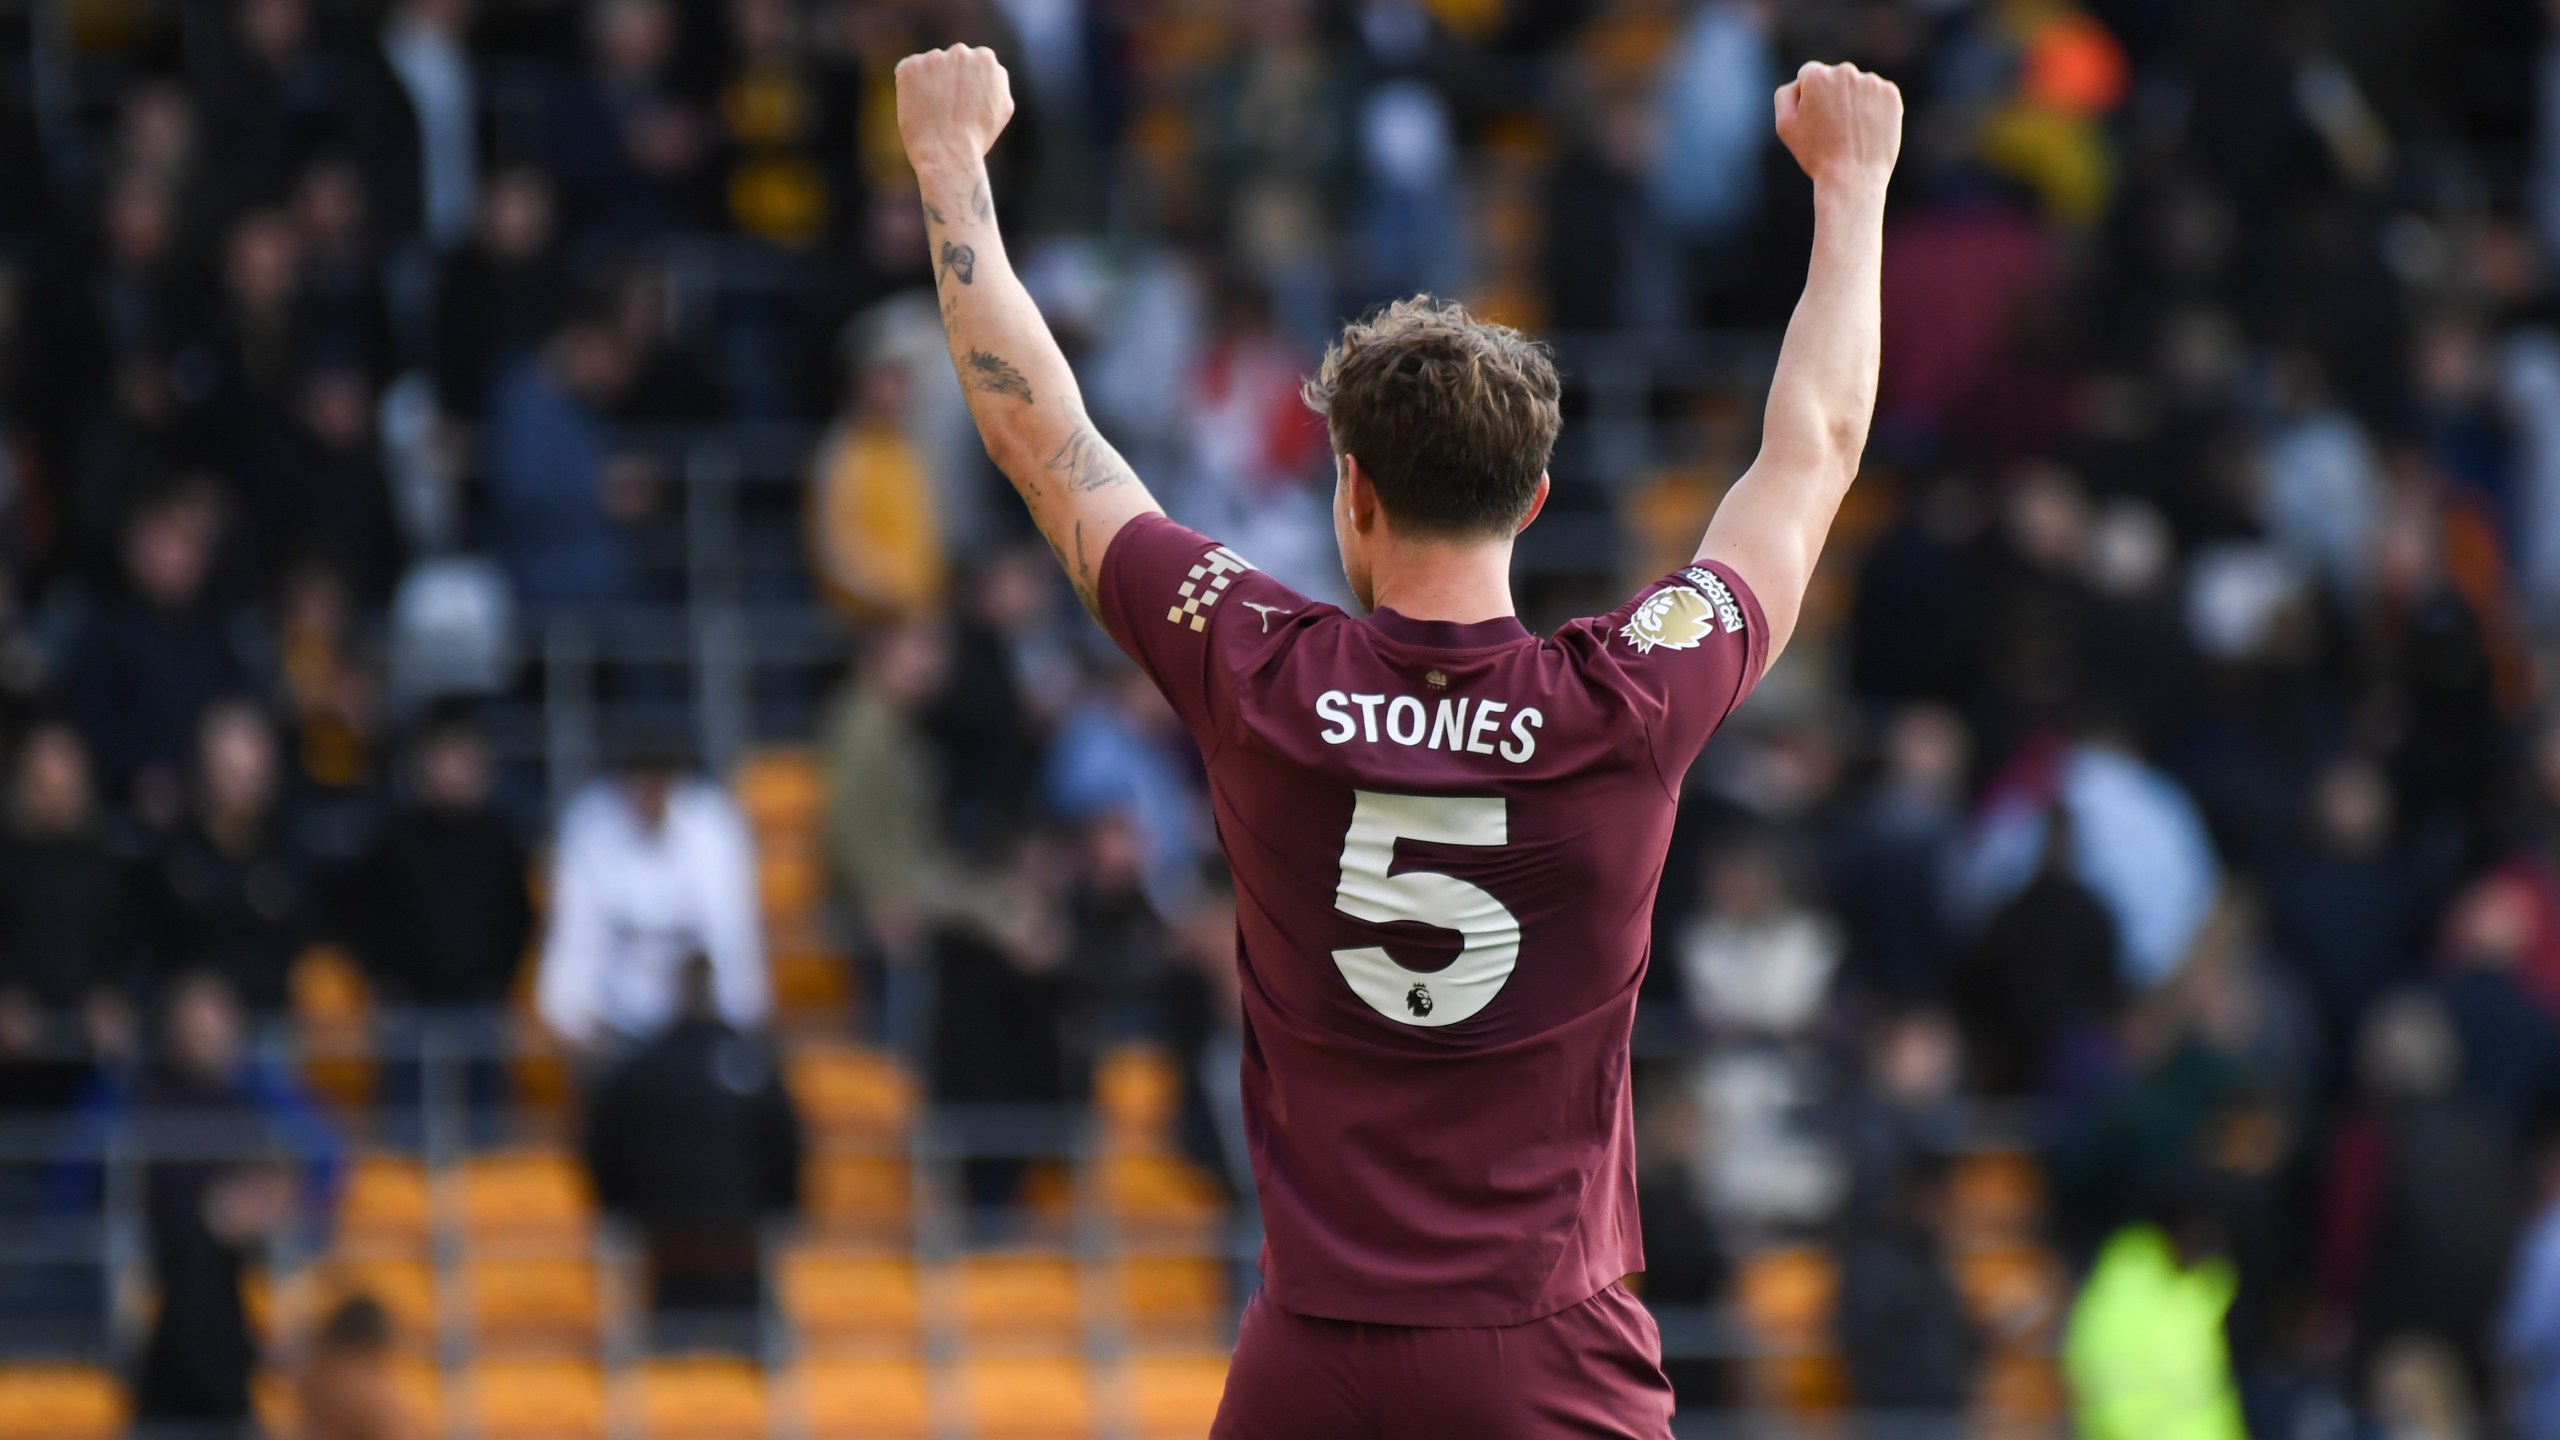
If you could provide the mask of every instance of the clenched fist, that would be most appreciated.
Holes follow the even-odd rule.
[[[1902,134],[1903,105],[1898,86],[1854,66],[1807,63],[1793,81],[1777,89],[1774,97],[1777,133],[1808,176],[1818,183],[1869,181],[1880,184],[1889,177],[1898,156]]]
[[[936,165],[972,165],[983,158],[1015,111],[1007,73],[991,49],[957,45],[908,56],[895,67],[898,124],[909,162],[920,170]]]

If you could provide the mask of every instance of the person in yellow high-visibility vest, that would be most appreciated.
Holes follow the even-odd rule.
[[[2084,1440],[2247,1440],[2223,1323],[2238,1288],[2237,1277],[2200,1208],[2182,1207],[2158,1223],[2137,1223],[2116,1231],[2105,1243],[2069,1315],[2061,1356],[2077,1433]]]

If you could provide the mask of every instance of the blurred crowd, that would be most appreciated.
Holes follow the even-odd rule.
[[[1231,916],[1194,762],[1160,702],[1075,609],[975,443],[944,352],[888,71],[923,45],[993,44],[1021,107],[992,164],[1010,246],[1106,429],[1176,514],[1310,592],[1335,599],[1325,438],[1295,386],[1339,317],[1423,289],[1560,338],[1570,394],[1555,506],[1520,578],[1533,625],[1596,607],[1681,559],[1752,447],[1757,387],[1647,367],[1697,334],[1772,331],[1800,287],[1810,192],[1771,137],[1767,93],[1805,58],[1856,60],[1904,87],[1911,126],[1889,218],[1881,411],[1868,463],[1787,660],[1689,778],[1638,1039],[1652,1301],[1715,1301],[1752,1246],[1816,1239],[1840,1271],[1832,1334],[1854,1402],[1909,1411],[1962,1405],[1991,1346],[1949,1282],[1948,1167],[1988,1145],[2041,1157],[2049,1244],[2086,1287],[2057,1345],[2088,1435],[2560,1433],[2560,750],[2546,673],[2560,602],[2560,41],[2531,0],[232,0],[84,2],[28,42],[47,81],[0,99],[0,735],[8,749],[0,950],[0,1100],[19,1113],[226,1105],[305,1116],[224,1029],[280,1013],[312,943],[343,945],[388,1005],[484,1011],[525,995],[605,1091],[619,1056],[735,1078],[774,1007],[750,832],[685,725],[606,735],[604,775],[547,823],[490,748],[487,707],[530,700],[514,642],[566,616],[686,614],[683,476],[660,438],[695,426],[807,426],[804,574],[755,603],[841,617],[850,661],[810,736],[826,768],[825,860],[867,1036],[911,1054],[944,1101],[1077,1100],[1104,1045],[1148,1036],[1186,1062],[1185,1144],[1232,1183]],[[306,1184],[174,1176],[225,1198],[169,1209],[168,1256],[214,1256],[334,1183],[316,1128]],[[1635,380],[1641,447],[1593,447],[1589,369]],[[730,1211],[778,1201],[789,1143],[732,1162]],[[619,1196],[667,1188],[627,1155],[597,1162]],[[1020,1167],[974,1166],[972,1199],[1003,1205]]]

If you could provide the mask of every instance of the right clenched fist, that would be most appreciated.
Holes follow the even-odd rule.
[[[1007,73],[991,49],[957,45],[908,56],[895,69],[897,114],[900,132],[910,163],[920,169],[934,165],[972,165],[984,157],[1014,112]]]
[[[1854,66],[1806,63],[1795,80],[1777,89],[1774,97],[1777,133],[1807,175],[1817,183],[1867,181],[1881,183],[1891,175],[1901,145],[1903,105],[1898,86]]]

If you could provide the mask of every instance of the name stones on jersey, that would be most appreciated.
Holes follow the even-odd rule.
[[[1195,632],[1205,631],[1209,609],[1213,608],[1237,575],[1254,570],[1254,566],[1227,546],[1216,546],[1206,553],[1200,562],[1192,567],[1178,590],[1178,603],[1168,609],[1167,622],[1187,625]]]

